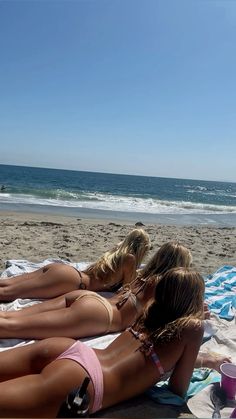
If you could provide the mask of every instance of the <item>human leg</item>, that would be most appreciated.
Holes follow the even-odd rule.
[[[65,359],[50,362],[36,372],[27,372],[22,376],[0,383],[0,417],[56,417],[58,411],[63,401],[69,392],[80,385],[84,379],[88,374],[79,364],[73,361]],[[93,387],[90,383],[88,390],[92,400],[94,396]]]
[[[23,308],[22,310],[16,310],[6,311],[0,312],[0,318],[10,319],[17,318],[21,316],[29,316],[40,313],[61,309],[66,307],[72,304],[75,300],[83,291],[79,290],[78,290],[68,293],[64,294],[61,296],[51,299],[47,299],[40,303],[32,305],[33,306]]]
[[[68,307],[41,313],[37,313],[30,316],[21,316],[7,317],[7,312],[4,318],[0,317],[0,338],[28,338],[41,339],[53,336],[78,337],[82,337],[91,336],[104,333],[107,331],[109,318],[106,310],[99,300],[90,298],[83,298],[80,300],[76,301]]]
[[[6,279],[0,281],[0,301],[11,301],[17,298],[52,298],[66,293],[79,288],[81,278],[77,270],[68,265],[61,263],[55,263],[47,265],[33,272]]]
[[[6,381],[23,375],[39,373],[42,369],[72,345],[75,341],[69,338],[49,338],[34,343],[2,351],[0,354],[0,382]]]

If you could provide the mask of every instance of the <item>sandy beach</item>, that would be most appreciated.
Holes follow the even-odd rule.
[[[6,212],[0,212],[0,266],[1,272],[5,267],[5,261],[11,259],[26,259],[33,262],[39,262],[47,258],[61,258],[73,262],[94,261],[107,250],[122,239],[140,220],[133,222],[103,220],[61,216],[49,214]],[[193,259],[193,267],[203,274],[208,274],[212,273],[221,266],[227,264],[236,265],[236,227],[187,226],[152,224],[145,223],[142,227],[150,234],[151,246],[149,257],[164,243],[171,240],[178,240],[192,251]]]
[[[45,214],[9,212],[0,212],[0,241],[1,245],[0,260],[0,270],[4,270],[6,260],[13,259],[26,259],[33,262],[39,262],[47,258],[61,258],[73,262],[94,261],[108,249],[122,239],[130,231],[134,228],[136,223],[140,223],[139,219],[134,223],[122,221],[91,219]],[[226,264],[236,265],[235,245],[236,241],[236,227],[212,227],[153,224],[146,223],[142,227],[149,234],[152,246],[148,256],[152,255],[163,243],[172,240],[178,240],[191,250],[193,257],[193,266],[203,274],[209,274]],[[145,418],[165,417],[194,418],[186,405],[180,407],[155,403],[147,395],[143,394],[133,399],[97,413],[93,416],[99,418],[134,418],[138,419]]]

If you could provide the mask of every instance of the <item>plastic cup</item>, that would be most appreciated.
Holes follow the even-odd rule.
[[[220,365],[221,379],[221,386],[224,390],[228,399],[230,400],[234,400],[236,395],[236,365],[231,363],[224,363]]]
[[[231,412],[230,418],[236,418],[236,406],[235,408],[232,413]]]

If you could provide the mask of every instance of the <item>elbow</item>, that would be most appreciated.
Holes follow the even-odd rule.
[[[168,386],[169,391],[179,398],[179,399],[182,399],[183,404],[186,402],[187,398],[187,389],[180,388],[176,388],[170,384]],[[182,400],[178,400],[180,401]]]

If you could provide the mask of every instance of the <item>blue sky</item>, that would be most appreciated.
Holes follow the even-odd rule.
[[[212,0],[52,0],[7,1],[0,1],[0,163],[45,167],[183,178],[236,181],[235,159],[236,149],[236,1]]]

